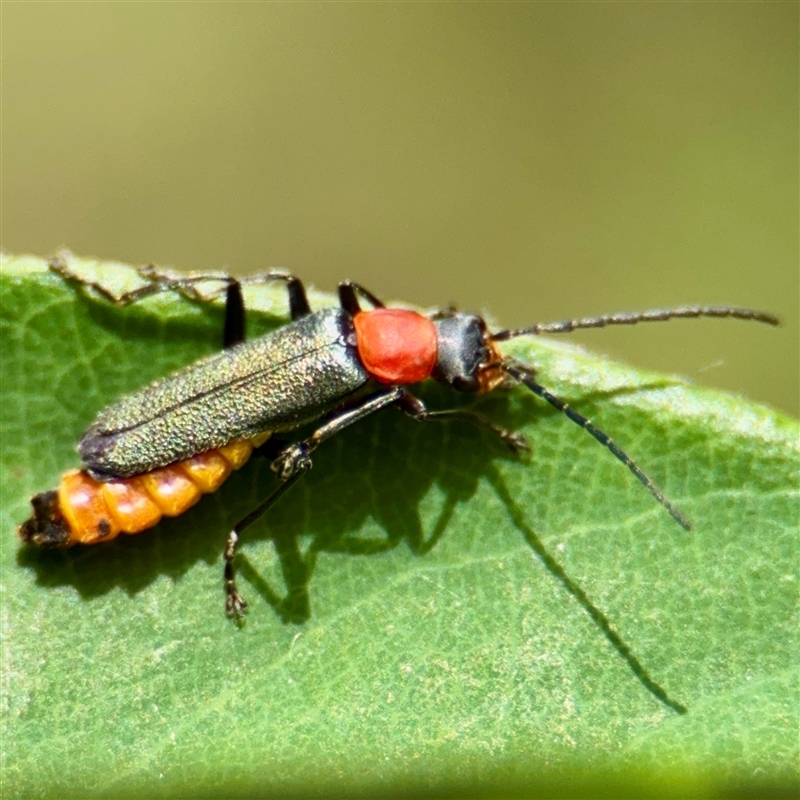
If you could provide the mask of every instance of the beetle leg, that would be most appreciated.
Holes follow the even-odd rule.
[[[345,311],[354,316],[362,310],[358,300],[358,295],[365,299],[375,308],[382,308],[386,305],[358,283],[347,280],[339,283],[338,290],[340,304]]]
[[[76,282],[93,290],[115,305],[126,306],[150,296],[166,291],[177,291],[193,300],[208,301],[217,295],[230,284],[236,282],[235,278],[224,273],[208,273],[204,275],[188,276],[178,276],[159,272],[151,265],[139,268],[137,272],[146,283],[136,289],[120,294],[116,294],[100,283],[85,278],[72,270],[68,263],[69,257],[63,253],[51,259],[48,265],[51,271],[57,273],[66,280]],[[200,292],[195,285],[204,282],[222,282],[223,287],[207,295]]]
[[[233,561],[240,541],[240,535],[243,530],[260,517],[298,480],[311,465],[309,460],[306,467],[300,468],[291,476],[277,485],[264,501],[238,522],[234,526],[229,534],[224,551],[224,581],[226,596],[226,614],[237,619],[241,619],[247,607],[247,603],[237,590]]]
[[[305,471],[311,467],[310,455],[323,442],[350,425],[381,409],[398,401],[404,391],[401,387],[392,387],[369,396],[357,405],[348,408],[340,412],[313,431],[309,437],[301,441],[288,445],[272,463],[271,468],[281,480],[288,480],[299,470]]]
[[[227,286],[225,312],[224,345],[226,349],[245,340],[245,308],[241,289],[242,285],[250,285],[279,280],[286,283],[289,300],[290,316],[293,321],[311,313],[304,286],[301,280],[289,273],[282,270],[271,270],[238,280],[232,276],[228,276],[230,282]]]
[[[310,307],[304,286],[301,280],[287,271],[279,269],[275,269],[240,279],[240,284],[248,285],[280,280],[285,282],[289,298],[290,317],[293,321],[311,313]]]
[[[400,387],[392,387],[367,397],[357,406],[346,409],[320,426],[306,439],[286,446],[272,463],[271,467],[281,481],[260,504],[234,526],[228,537],[224,552],[224,582],[226,594],[226,614],[237,619],[242,617],[248,605],[239,593],[236,585],[233,561],[240,541],[240,535],[243,530],[260,517],[304,474],[312,468],[311,453],[323,442],[350,425],[379,410],[398,401],[403,391]]]
[[[139,270],[140,276],[152,282],[133,292],[147,290],[150,285],[155,287],[145,293],[150,294],[168,290],[176,290],[193,300],[206,301],[220,293],[221,289],[204,295],[194,285],[198,283],[211,282],[221,282],[229,293],[232,288],[238,291],[241,300],[241,286],[263,284],[279,280],[286,284],[289,302],[290,318],[296,320],[311,313],[304,285],[300,279],[283,269],[274,269],[244,277],[240,279],[227,273],[209,273],[193,276],[177,276],[160,273],[153,267],[146,267]]]
[[[486,415],[467,409],[450,409],[430,411],[421,400],[402,388],[402,393],[396,402],[397,407],[409,416],[418,421],[440,420],[448,418],[463,418],[477,425],[487,428],[509,446],[513,452],[518,453],[530,451],[530,444],[523,434],[505,428],[495,423]]]
[[[226,288],[225,316],[223,334],[223,348],[227,349],[244,341],[246,337],[246,323],[245,308],[240,283],[234,280]]]
[[[208,302],[222,292],[226,291],[226,310],[223,343],[226,349],[245,340],[245,309],[240,286],[264,283],[278,280],[286,283],[289,299],[290,319],[295,320],[311,313],[304,286],[300,280],[284,270],[276,269],[239,279],[227,273],[208,273],[201,275],[178,275],[159,272],[152,264],[136,270],[146,283],[128,292],[115,294],[102,284],[87,280],[70,269],[67,255],[58,255],[49,262],[50,269],[67,280],[75,281],[96,291],[107,300],[122,307],[165,291],[176,291],[193,301]],[[223,286],[208,292],[201,292],[197,284],[218,283]]]

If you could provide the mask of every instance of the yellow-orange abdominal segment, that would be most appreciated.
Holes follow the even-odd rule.
[[[202,495],[201,491],[182,468],[179,463],[154,470],[141,476],[147,492],[165,516],[172,517],[177,516],[198,502]]]
[[[162,513],[159,507],[148,495],[145,484],[141,478],[135,477],[127,479],[114,481],[99,484],[101,492],[109,510],[110,514],[120,531],[128,533],[137,533],[154,525],[161,519]],[[97,483],[83,473],[78,473],[93,482]]]
[[[58,505],[69,527],[69,537],[63,546],[78,544],[92,544],[110,540],[121,534],[135,534],[154,526],[165,516],[178,516],[198,502],[202,495],[216,491],[229,475],[247,462],[255,446],[259,446],[268,438],[268,434],[262,434],[250,440],[241,440],[141,475],[104,482],[97,481],[84,471],[74,470],[65,473],[58,488]]]
[[[121,530],[110,518],[110,514],[99,484],[83,472],[73,470],[64,474],[58,489],[59,506],[69,526],[70,537],[66,545],[77,543],[90,543],[104,539],[113,539]]]

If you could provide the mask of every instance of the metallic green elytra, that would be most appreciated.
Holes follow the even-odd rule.
[[[330,308],[300,318],[270,334],[238,344],[195,363],[124,398],[102,411],[81,438],[78,448],[86,469],[96,478],[139,475],[240,439],[247,439],[267,431],[291,430],[318,417],[364,386],[371,378],[358,359],[352,317],[342,310]]]

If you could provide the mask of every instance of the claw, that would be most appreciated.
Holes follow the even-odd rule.
[[[226,599],[226,615],[238,621],[242,620],[248,607],[247,603],[244,599],[235,589],[229,587]]]
[[[297,472],[304,472],[310,469],[312,464],[308,448],[303,442],[298,442],[287,447],[271,464],[271,469],[276,472],[281,481],[285,481],[291,479]]]
[[[531,446],[527,438],[521,433],[509,431],[505,431],[503,437],[513,452],[517,454],[528,452],[532,450]]]

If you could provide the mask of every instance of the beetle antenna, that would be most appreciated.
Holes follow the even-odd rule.
[[[725,306],[684,306],[670,309],[657,309],[640,312],[627,312],[570,320],[539,324],[524,328],[502,330],[489,336],[491,341],[504,341],[521,336],[555,333],[568,333],[578,329],[606,327],[612,325],[630,325],[642,322],[666,321],[675,318],[696,318],[700,317],[733,318],[760,322],[775,326],[780,324],[779,318],[771,313],[751,309]]]
[[[532,392],[549,403],[578,425],[583,428],[605,447],[632,472],[635,477],[645,486],[652,495],[686,531],[692,530],[692,524],[686,516],[675,507],[662,491],[620,447],[606,434],[598,428],[589,420],[577,412],[564,402],[535,381],[532,373],[518,366],[507,365],[505,369],[513,378],[527,386]]]

